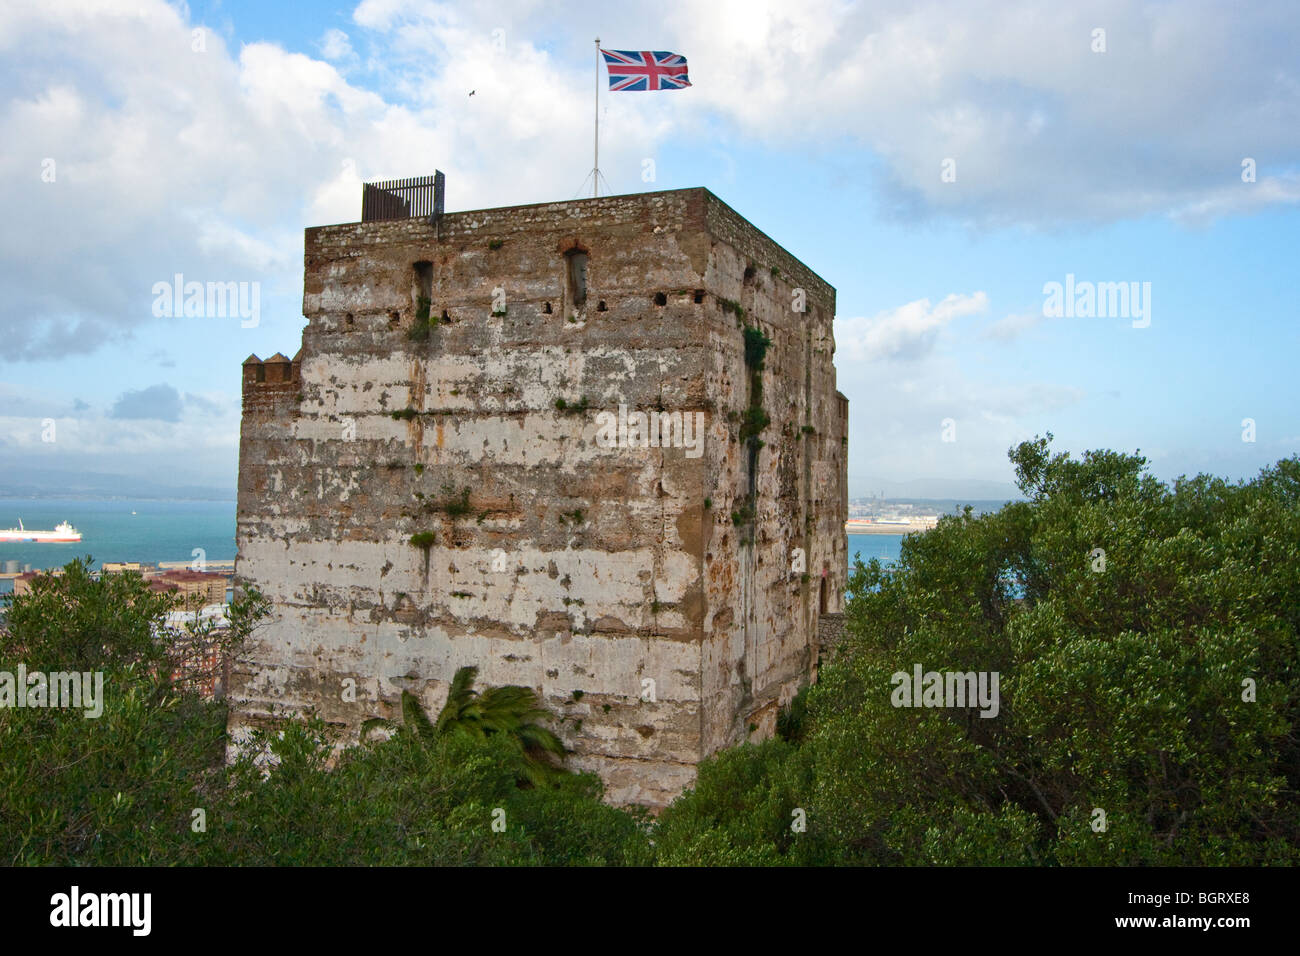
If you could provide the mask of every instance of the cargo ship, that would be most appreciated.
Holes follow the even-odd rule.
[[[66,521],[59,523],[53,531],[29,530],[24,528],[20,518],[18,529],[12,529],[0,530],[0,543],[20,542],[25,543],[73,543],[81,541],[82,535]]]

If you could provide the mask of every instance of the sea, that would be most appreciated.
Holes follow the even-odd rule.
[[[847,534],[849,565],[851,571],[856,557],[860,555],[864,564],[874,557],[880,559],[883,564],[891,564],[899,558],[901,546],[904,535],[878,534]]]
[[[50,530],[65,519],[84,535],[80,544],[0,543],[0,570],[6,561],[15,560],[36,570],[60,566],[78,557],[90,555],[96,568],[102,561],[125,562],[193,561],[195,549],[202,549],[208,561],[229,561],[235,557],[235,501],[0,499],[0,528],[16,527],[20,518],[27,529]],[[874,557],[888,564],[898,559],[903,535],[852,535],[847,535],[850,567],[858,554],[864,562]],[[12,580],[0,578],[0,594],[12,590]]]
[[[207,561],[231,561],[236,556],[236,503],[232,501],[29,499],[0,499],[0,528],[18,527],[19,518],[27,529],[51,530],[62,521],[67,521],[83,534],[81,543],[41,544],[0,542],[0,570],[13,559],[36,570],[60,566],[78,557],[91,556],[95,568],[102,562],[137,561],[193,561],[199,548]],[[0,579],[0,594],[12,590],[12,579]]]

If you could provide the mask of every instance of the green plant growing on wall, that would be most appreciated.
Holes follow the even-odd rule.
[[[398,420],[408,420],[415,419],[419,413],[414,409],[409,407],[404,409],[392,411],[390,414],[393,419]]]
[[[588,410],[590,406],[590,402],[587,396],[583,396],[577,402],[569,403],[563,398],[557,398],[555,401],[555,407],[559,412],[567,414],[580,414]]]
[[[430,336],[432,328],[439,321],[435,318],[431,318],[431,301],[428,296],[420,295],[417,300],[417,306],[415,320],[412,326],[408,331],[408,340],[419,342],[426,341]]]
[[[410,544],[427,552],[433,545],[436,541],[436,536],[434,532],[430,531],[414,533],[409,540]]]
[[[731,518],[733,525],[739,527],[753,521],[756,515],[754,507],[750,504],[746,504],[739,509],[731,513]]]
[[[769,337],[759,328],[752,326],[744,326],[743,331],[745,350],[745,364],[753,371],[763,371],[766,352],[772,343]]]
[[[488,244],[490,250],[499,250],[504,245],[504,241],[500,239],[491,239]]]
[[[442,490],[446,497],[435,507],[454,519],[458,518],[470,513],[472,509],[469,501],[471,489],[467,487],[462,489],[458,495],[450,485],[444,485]]]
[[[760,406],[747,408],[742,417],[739,435],[741,441],[748,441],[756,436],[770,424],[770,418],[764,409]]]

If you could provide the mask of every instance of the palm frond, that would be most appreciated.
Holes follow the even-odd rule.
[[[458,669],[453,677],[446,702],[437,719],[437,728],[440,733],[450,725],[470,716],[467,711],[475,702],[477,692],[472,688],[478,672],[477,666],[466,666]]]
[[[472,688],[478,672],[476,667],[469,666],[458,669],[452,680],[447,700],[437,720],[435,733],[484,740],[491,736],[504,740],[522,759],[522,781],[537,787],[545,786],[567,773],[556,761],[562,761],[567,752],[559,737],[542,724],[552,716],[542,705],[535,691],[529,687],[508,685],[486,689],[480,693]]]
[[[534,724],[529,724],[520,729],[519,736],[527,753],[544,753],[562,757],[568,752],[558,736],[547,728]]]
[[[430,742],[436,735],[435,729],[418,698],[408,691],[403,690],[401,701],[404,722],[415,730],[422,739]]]

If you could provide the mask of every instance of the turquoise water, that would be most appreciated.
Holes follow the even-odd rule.
[[[882,563],[888,564],[898,559],[903,535],[892,535],[878,534],[861,535],[847,534],[848,544],[849,565],[851,569],[857,555],[861,555],[864,564],[872,558],[879,558]]]
[[[50,530],[65,519],[84,535],[80,543],[71,544],[0,543],[0,570],[5,562],[14,559],[35,569],[60,566],[78,557],[92,555],[95,567],[104,561],[192,561],[194,548],[202,548],[208,561],[229,561],[235,557],[235,502],[130,500],[0,499],[0,528],[17,527],[19,518],[28,529]],[[0,581],[0,594],[11,589],[10,580]]]

